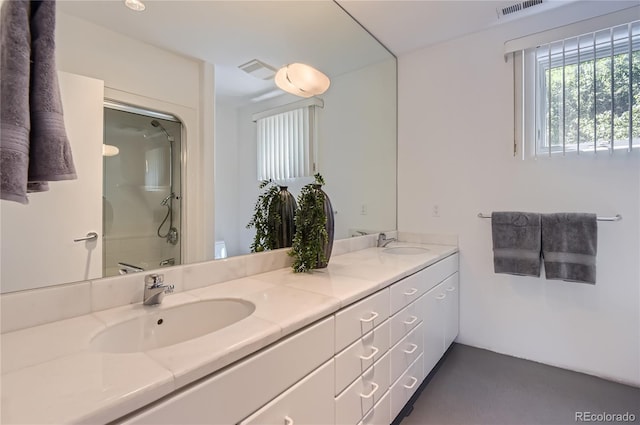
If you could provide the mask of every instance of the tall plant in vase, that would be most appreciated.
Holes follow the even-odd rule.
[[[264,190],[259,196],[254,208],[254,213],[250,221],[246,227],[249,228],[255,227],[256,231],[253,242],[250,247],[251,252],[259,252],[267,250],[289,247],[292,246],[295,229],[294,217],[297,208],[295,198],[288,191],[286,186],[279,186],[272,179],[261,181],[259,188]]]
[[[296,232],[293,241],[292,249],[288,254],[294,258],[293,268],[294,272],[308,272],[314,269],[326,267],[330,257],[333,243],[334,229],[333,211],[329,198],[321,188],[324,183],[322,176],[318,172],[315,176],[315,181],[303,187],[298,199],[298,208],[295,217]]]

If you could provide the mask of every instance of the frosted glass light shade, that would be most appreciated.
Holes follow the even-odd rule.
[[[102,155],[108,157],[118,155],[119,151],[119,148],[113,145],[103,144],[102,147]]]
[[[137,11],[144,11],[146,8],[145,4],[140,0],[125,0],[125,5],[132,10]]]
[[[308,65],[300,63],[292,63],[279,69],[275,77],[275,83],[281,89],[287,92],[298,96],[307,98],[324,93],[330,87],[330,80],[326,75],[314,68]]]

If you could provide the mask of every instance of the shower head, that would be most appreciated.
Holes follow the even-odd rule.
[[[154,120],[151,121],[151,125],[156,128],[158,128],[163,132],[165,133],[169,142],[174,142],[174,137],[170,135],[160,122],[154,119]]]

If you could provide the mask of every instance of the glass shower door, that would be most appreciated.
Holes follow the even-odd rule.
[[[103,224],[103,257],[104,277],[181,264],[181,122],[104,107],[104,132]]]

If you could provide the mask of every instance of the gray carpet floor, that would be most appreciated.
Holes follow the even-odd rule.
[[[455,344],[440,367],[414,404],[412,413],[402,420],[402,425],[455,424],[463,425],[476,424],[499,425],[555,425],[580,423],[576,418],[576,412],[607,413],[622,414],[626,412],[635,415],[635,421],[629,423],[640,424],[640,389],[590,376],[459,344]],[[588,423],[626,423],[610,421]]]

